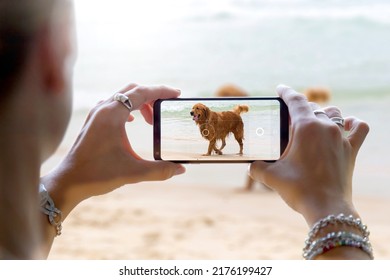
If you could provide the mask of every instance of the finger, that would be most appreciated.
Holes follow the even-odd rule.
[[[149,103],[155,100],[160,99],[165,99],[176,98],[181,94],[180,90],[165,86],[147,86],[149,87],[141,86],[137,86],[131,90],[126,93],[131,101],[133,105],[134,109],[138,109],[144,104]]]
[[[312,110],[313,111],[321,109],[321,106],[318,104],[314,102],[308,102]]]
[[[125,94],[127,92],[137,87],[138,85],[134,83],[130,83],[130,84],[118,91],[109,98],[106,100],[102,102],[102,101],[99,103],[109,103],[113,101],[116,94],[119,93]]]
[[[119,92],[127,95],[132,106],[132,110],[143,109],[145,105],[154,101],[158,99],[162,99],[177,98],[180,94],[180,90],[165,86],[139,86],[135,84],[131,84],[126,87]],[[114,99],[115,94],[110,100],[109,107],[120,112],[121,117],[125,120],[129,119],[129,110],[120,102],[116,101],[112,102]],[[151,108],[146,108],[145,111],[141,112],[148,123],[151,124],[153,123],[153,113]],[[129,91],[124,91],[129,88]]]
[[[311,108],[312,109],[315,116],[320,119],[327,121],[329,121],[329,118],[327,114],[324,110],[322,110],[320,105],[316,103],[312,102],[309,102],[309,104]]]
[[[123,94],[133,89],[139,85],[135,83],[131,83],[129,84],[117,92],[122,93],[123,93]]]
[[[105,101],[104,100],[100,100],[89,112],[84,122],[84,125],[82,126],[85,126],[93,115],[98,109],[98,108],[103,105]]]
[[[134,121],[135,118],[131,113],[128,117],[127,122],[131,122]]]
[[[350,132],[347,138],[349,141],[351,145],[356,152],[357,153],[364,141],[366,137],[369,132],[369,125],[365,122],[358,119],[354,117],[347,117],[349,118],[345,118],[345,130]]]
[[[337,117],[342,118],[342,114],[341,110],[337,107],[333,106],[329,106],[331,107],[327,107],[323,109],[325,111],[329,118]]]
[[[279,85],[276,90],[280,97],[284,100],[287,105],[289,109],[291,119],[293,123],[297,121],[302,118],[306,118],[310,117],[311,118],[314,116],[311,108],[308,102],[306,97],[302,94],[298,93],[291,88],[284,85]]]
[[[129,115],[129,111],[124,105],[117,101],[114,101],[114,96],[118,93],[123,93],[123,94],[128,91],[133,89],[138,86],[138,85],[134,83],[131,83],[126,86],[114,94],[109,98],[105,100],[100,101],[91,111],[86,121],[88,121],[93,114],[99,109],[104,106],[111,109],[116,110],[121,107],[123,108],[119,110],[121,111],[123,116],[130,122],[134,120],[133,116]]]
[[[145,173],[144,174],[144,179],[142,180],[153,181],[161,181],[166,180],[174,176],[179,175],[185,173],[186,169],[183,165],[177,164],[171,162],[163,161],[143,161],[142,164],[144,168],[142,169]]]
[[[140,111],[146,122],[152,125],[153,125],[153,110],[151,105],[147,104],[145,104],[140,110]]]
[[[324,108],[324,110],[328,116],[331,121],[341,129],[344,130],[344,123],[341,110],[337,107],[333,106],[328,107]]]

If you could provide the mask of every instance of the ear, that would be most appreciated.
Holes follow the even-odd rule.
[[[59,50],[56,49],[56,45],[51,35],[49,28],[45,28],[40,34],[39,43],[39,57],[41,62],[42,78],[43,85],[45,88],[45,92],[56,93],[61,92],[63,89],[65,84],[62,71],[63,67],[59,55]]]
[[[205,106],[203,109],[205,118],[208,119],[210,114],[210,109],[209,108]]]
[[[43,84],[47,92],[57,94],[64,92],[69,83],[71,76],[71,67],[73,67],[73,61],[72,57],[73,45],[70,28],[67,24],[56,24],[53,26],[48,26],[41,31],[39,43],[39,56],[41,60]]]

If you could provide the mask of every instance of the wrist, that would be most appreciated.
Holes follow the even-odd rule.
[[[324,200],[319,203],[315,203],[311,204],[310,203],[306,204],[307,206],[302,208],[301,213],[305,219],[307,224],[311,228],[319,220],[329,215],[337,215],[341,213],[347,216],[351,215],[356,218],[361,218],[352,203],[344,200],[336,199],[331,199],[328,203]]]
[[[371,243],[369,241],[369,232],[367,228],[360,219],[360,216],[351,202],[347,200],[338,198],[328,199],[324,198],[316,203],[304,203],[305,207],[302,207],[299,212],[303,215],[310,229],[308,237],[305,242],[304,255],[305,259],[373,259]]]
[[[55,170],[41,178],[41,183],[44,185],[55,204],[57,208],[61,210],[63,219],[64,220],[73,209],[83,200],[77,193],[73,184],[67,180],[67,176],[62,172],[58,170]]]

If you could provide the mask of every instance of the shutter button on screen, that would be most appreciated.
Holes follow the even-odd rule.
[[[265,132],[263,128],[261,127],[260,127],[256,129],[256,133],[259,137],[263,136]]]

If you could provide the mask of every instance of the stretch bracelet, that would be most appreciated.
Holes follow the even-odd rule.
[[[56,236],[57,236],[61,235],[62,227],[62,212],[58,209],[56,208],[54,203],[48,192],[43,184],[40,184],[39,188],[40,202],[40,206],[41,212],[42,212],[48,216],[48,221],[49,219],[50,224],[54,226],[56,231]]]
[[[320,230],[328,226],[329,225],[341,224],[345,224],[356,228],[362,233],[363,237],[368,238],[370,233],[368,230],[367,226],[363,224],[361,220],[358,218],[354,218],[352,215],[346,216],[344,214],[340,214],[336,216],[334,215],[330,215],[316,222],[310,231],[308,235],[308,237],[305,242],[305,246],[304,250],[308,249]]]
[[[367,237],[363,237],[359,235],[349,232],[341,231],[339,232],[332,232],[327,234],[326,236],[312,242],[311,246],[308,250],[304,250],[303,257],[308,260],[312,260],[317,256],[325,253],[333,249],[338,247],[347,246],[357,248],[362,250],[369,255],[370,258],[373,259],[373,252],[372,247]]]

